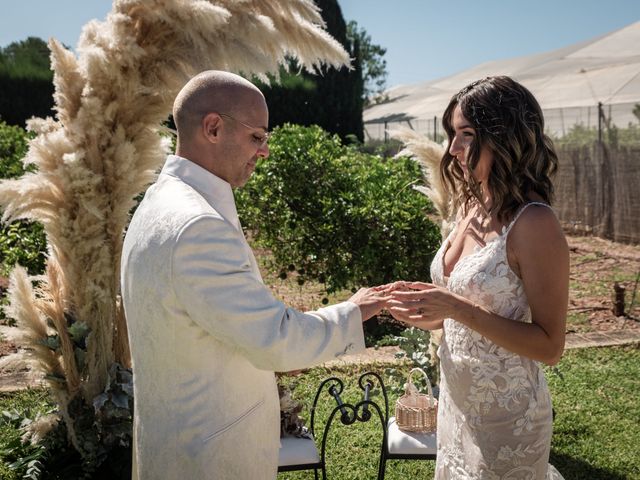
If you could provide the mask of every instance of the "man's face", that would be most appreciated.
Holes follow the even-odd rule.
[[[223,123],[224,137],[221,144],[223,156],[218,159],[220,169],[219,176],[225,180],[234,188],[244,186],[254,172],[258,159],[269,157],[268,138],[268,110],[264,99],[260,97],[247,103],[247,107],[232,116],[224,113],[219,113]]]

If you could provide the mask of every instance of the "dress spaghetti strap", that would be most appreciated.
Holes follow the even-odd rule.
[[[514,218],[507,227],[504,233],[505,237],[509,232],[520,216],[528,206],[535,205],[544,206],[551,209],[550,205],[547,204],[542,202],[532,202],[525,204],[516,215]]]

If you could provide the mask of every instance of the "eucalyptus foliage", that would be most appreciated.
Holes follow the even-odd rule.
[[[400,335],[394,338],[401,350],[396,354],[398,358],[405,360],[410,364],[411,368],[420,368],[424,370],[433,385],[437,385],[438,375],[438,366],[435,360],[435,352],[430,344],[430,332],[413,327],[404,330]],[[393,366],[386,369],[387,379],[387,386],[395,395],[402,395],[404,391],[404,385],[407,381],[406,370],[404,367]],[[421,381],[422,377],[416,375],[416,381]]]

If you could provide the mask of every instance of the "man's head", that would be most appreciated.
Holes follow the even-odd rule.
[[[253,173],[258,157],[265,158],[270,154],[267,143],[268,133],[268,110],[264,97],[258,88],[244,78],[231,73],[220,71],[205,71],[192,78],[178,94],[174,103],[173,116],[178,132],[178,140],[176,154],[188,159],[228,182],[233,187],[243,186]]]

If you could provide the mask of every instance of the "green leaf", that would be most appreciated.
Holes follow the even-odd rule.
[[[86,362],[85,360],[86,358],[86,351],[78,347],[74,347],[74,355],[78,370],[81,371],[83,370]]]
[[[89,326],[84,322],[79,322],[77,321],[68,327],[68,331],[73,341],[76,345],[85,346],[86,338],[90,332]]]
[[[60,340],[58,335],[51,335],[41,340],[40,339],[39,343],[45,346],[54,351],[58,350],[60,347]]]

